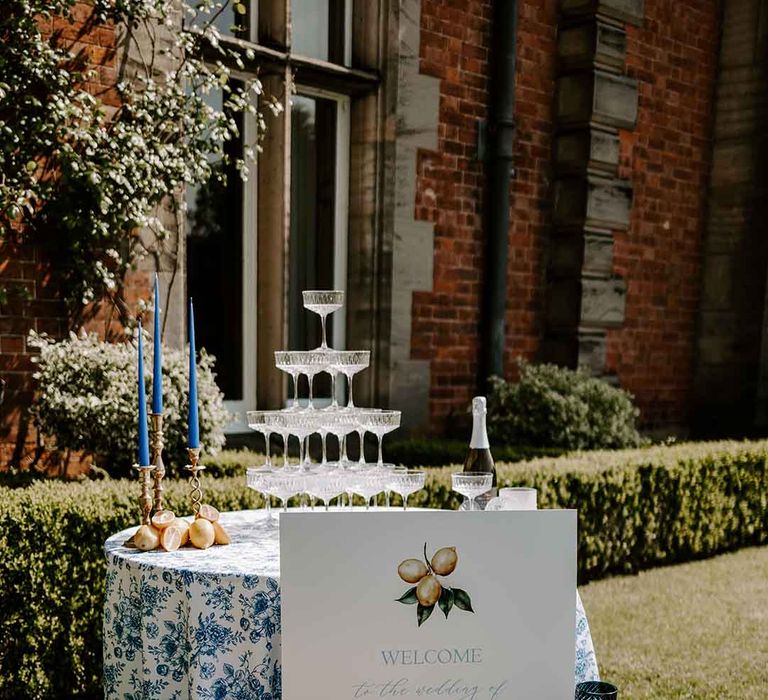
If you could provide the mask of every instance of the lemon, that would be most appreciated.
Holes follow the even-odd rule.
[[[153,515],[151,520],[154,527],[159,530],[162,530],[168,527],[176,518],[175,514],[171,511],[167,510],[159,511]]]
[[[458,556],[455,547],[443,547],[434,554],[431,560],[431,566],[434,572],[439,575],[446,576],[452,573],[456,568],[458,561]]]
[[[403,560],[398,567],[398,574],[402,580],[408,583],[418,583],[428,572],[426,565],[421,561],[414,558]]]
[[[190,525],[189,532],[189,537],[193,545],[200,549],[206,549],[214,543],[215,537],[215,532],[212,523],[203,518],[199,518]]]
[[[201,518],[206,520],[210,522],[214,522],[218,520],[220,515],[219,511],[214,507],[208,504],[201,504],[199,511],[196,515],[196,519]]]
[[[215,536],[214,543],[220,545],[226,545],[231,543],[231,538],[221,524],[217,521],[212,523],[214,531]]]
[[[434,575],[428,575],[420,580],[416,588],[416,595],[418,600],[423,606],[428,607],[434,605],[440,597],[442,590],[441,585]]]
[[[137,548],[143,551],[148,551],[156,549],[159,545],[159,531],[154,527],[150,525],[141,525],[138,529],[134,536],[134,543]]]

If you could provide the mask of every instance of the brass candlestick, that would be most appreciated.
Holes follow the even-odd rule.
[[[150,417],[151,419],[151,461],[155,468],[153,475],[154,483],[154,511],[157,512],[164,510],[163,497],[164,488],[162,483],[166,472],[162,457],[162,452],[164,444],[163,427],[163,417],[161,413],[152,413]]]
[[[151,465],[140,465],[136,464],[132,467],[139,472],[140,483],[141,487],[141,495],[139,499],[142,514],[141,525],[151,525],[152,509],[152,483],[151,472],[155,470],[155,466]],[[133,546],[134,540],[134,536],[132,536],[125,542],[125,546]]]
[[[199,476],[199,472],[205,469],[206,466],[198,464],[200,452],[200,448],[188,448],[188,452],[190,463],[184,468],[192,473],[189,479],[193,513],[197,514],[200,509],[202,498],[202,490]]]

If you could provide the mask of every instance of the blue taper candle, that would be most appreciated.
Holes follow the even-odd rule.
[[[138,448],[138,454],[139,466],[150,466],[147,414],[146,392],[144,372],[143,347],[142,328],[140,319],[138,325],[138,417],[138,433],[139,437]]]
[[[199,429],[196,374],[196,353],[194,319],[194,312],[192,299],[190,297],[189,306],[188,324],[189,328],[189,397],[188,430],[188,448],[199,448]]]
[[[154,351],[153,358],[153,379],[152,412],[158,414],[162,413],[163,408],[162,391],[162,342],[160,316],[161,314],[160,305],[159,280],[156,273],[154,288],[154,328],[153,347]]]

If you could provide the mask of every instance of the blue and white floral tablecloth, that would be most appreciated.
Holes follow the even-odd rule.
[[[262,510],[222,514],[222,523],[232,537],[232,545],[201,550],[190,548],[171,553],[143,552],[121,546],[135,528],[116,534],[106,541],[107,572],[104,611],[104,690],[106,699],[133,700],[165,699],[172,700],[278,700],[281,696],[279,555],[278,529],[265,529]],[[580,598],[577,602],[575,682],[599,678],[589,627]]]

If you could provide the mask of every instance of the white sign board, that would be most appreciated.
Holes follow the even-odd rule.
[[[363,513],[299,513],[280,516],[283,700],[344,700],[360,698],[438,698],[442,700],[570,700],[574,695],[576,567],[576,511],[546,511],[522,512],[452,512],[430,511]]]

